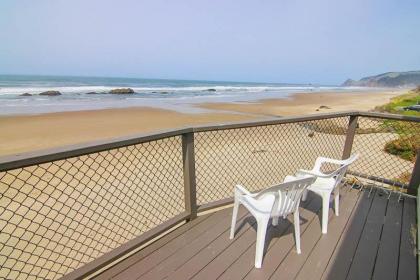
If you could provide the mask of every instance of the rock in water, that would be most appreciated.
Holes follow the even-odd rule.
[[[216,89],[211,88],[209,89],[204,90],[204,91],[211,92],[216,92]]]
[[[100,94],[97,92],[88,92],[85,94]]]
[[[32,94],[28,93],[24,93],[19,96],[32,96]]]
[[[119,89],[114,89],[109,92],[111,94],[133,94],[134,92],[134,90],[130,88],[117,88]]]
[[[42,92],[38,95],[47,96],[57,96],[62,94],[58,91],[50,90],[52,91],[48,91]]]

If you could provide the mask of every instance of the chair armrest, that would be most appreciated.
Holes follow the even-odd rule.
[[[339,165],[345,164],[348,161],[346,160],[341,160],[329,158],[323,157],[318,157],[317,162],[318,160],[322,163],[331,163]]]
[[[308,175],[323,178],[329,178],[333,175],[331,174],[325,174],[319,171],[314,170],[308,171],[310,170],[305,170],[301,169],[297,171],[297,175]]]
[[[339,160],[330,158],[322,157],[318,157],[316,160],[314,167],[311,172],[313,172],[323,174],[321,171],[322,164],[326,163],[330,163],[342,166],[343,165],[349,164],[355,160],[358,156],[356,153],[350,161],[350,163],[348,159],[346,160]]]
[[[253,194],[250,192],[244,187],[240,185],[236,185],[235,187],[235,191],[238,191],[240,194],[251,195]]]

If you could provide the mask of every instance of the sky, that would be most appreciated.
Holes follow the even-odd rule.
[[[420,70],[420,0],[414,0],[253,0],[152,0],[148,1],[136,0],[0,0],[0,74],[74,75],[79,76],[103,76],[237,81],[338,84],[348,78],[359,79],[365,76],[391,71]]]

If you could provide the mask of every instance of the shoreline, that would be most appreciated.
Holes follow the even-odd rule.
[[[176,111],[147,107],[137,107],[67,112],[24,115],[0,116],[0,128],[2,135],[0,139],[0,156],[11,155],[26,152],[113,138],[168,129],[175,129],[190,126],[266,119],[272,117],[289,116],[352,110],[368,110],[385,103],[392,97],[402,94],[405,90],[398,91],[341,93],[298,93],[286,98],[276,99],[266,99],[255,102],[215,103],[203,103],[194,106],[211,111],[203,113],[181,113]],[[332,109],[319,109],[319,106],[327,106]]]

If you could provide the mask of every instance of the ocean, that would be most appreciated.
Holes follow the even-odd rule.
[[[286,98],[292,94],[300,92],[308,92],[331,91],[338,92],[363,90],[361,88],[318,85],[287,84],[271,83],[256,83],[174,80],[127,78],[83,77],[57,76],[40,76],[0,75],[0,115],[35,114],[54,112],[89,110],[132,107],[142,106],[174,110],[180,112],[199,113],[207,110],[199,108],[195,104],[210,102],[255,102],[263,99]],[[135,93],[123,95],[109,94],[109,91],[117,88],[132,88]],[[57,96],[40,96],[39,93],[51,90],[60,91],[61,95]],[[27,92],[32,96],[20,96]],[[98,94],[87,94],[94,92]]]

